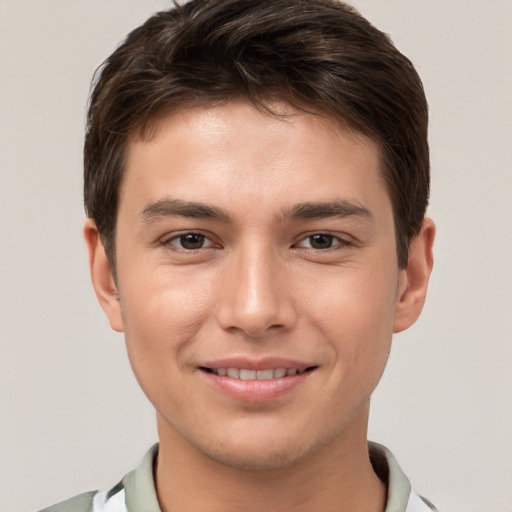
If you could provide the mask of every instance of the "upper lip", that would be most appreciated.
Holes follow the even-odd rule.
[[[200,365],[200,367],[212,369],[227,368],[236,368],[254,370],[276,369],[279,368],[303,370],[317,366],[314,363],[280,357],[267,357],[259,358],[237,357],[228,357],[230,358],[217,359],[210,361],[206,361]]]

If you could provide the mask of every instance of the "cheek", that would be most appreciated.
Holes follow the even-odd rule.
[[[121,307],[125,329],[125,336],[129,356],[135,371],[141,371],[144,366],[151,367],[181,365],[181,352],[194,338],[204,322],[210,308],[210,295],[207,283],[201,281],[200,275],[196,279],[176,272],[170,273],[167,269],[163,268],[148,275],[136,273],[131,276],[124,274],[120,286]]]
[[[339,269],[338,279],[332,279],[318,287],[318,291],[311,302],[312,320],[325,339],[329,341],[334,360],[340,371],[346,373],[345,378],[358,381],[362,378],[369,378],[375,386],[385,366],[390,351],[396,302],[398,273],[383,272],[370,266],[365,269]]]
[[[166,411],[170,406],[175,411],[185,411],[192,400],[192,395],[180,393],[180,381],[190,370],[190,351],[207,315],[209,307],[207,290],[204,286],[198,290],[190,278],[186,279],[162,271],[151,275],[135,274],[129,280],[125,274],[120,286],[121,307],[124,320],[126,345],[129,360],[134,374],[141,388],[157,411]]]
[[[383,331],[391,333],[394,314],[397,303],[398,269],[394,272],[384,272],[369,266],[365,268],[341,268],[324,277],[323,281],[315,286],[315,293],[311,295],[303,302],[319,321],[329,327],[333,334],[337,331],[345,332],[352,330],[378,334]]]

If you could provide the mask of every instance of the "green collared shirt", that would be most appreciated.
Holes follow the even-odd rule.
[[[158,452],[158,444],[155,444],[145,455],[139,467],[129,473],[115,486],[107,491],[90,491],[43,510],[39,512],[162,512],[157,499],[153,475],[154,460]],[[412,491],[411,484],[388,449],[381,445],[370,442],[369,445],[371,461],[375,471],[381,480],[387,484],[387,502],[385,512],[431,512],[437,510],[432,504]]]

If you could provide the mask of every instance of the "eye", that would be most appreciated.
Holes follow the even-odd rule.
[[[315,233],[299,241],[296,245],[296,247],[316,249],[317,250],[324,250],[339,246],[349,245],[349,242],[341,239],[333,235],[325,233]]]
[[[164,245],[171,245],[183,250],[192,251],[210,247],[211,247],[215,244],[204,235],[200,233],[191,232],[187,232],[173,237],[165,241],[164,240]]]

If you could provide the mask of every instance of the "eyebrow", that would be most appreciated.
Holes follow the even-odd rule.
[[[167,217],[174,216],[203,219],[207,218],[220,220],[228,223],[231,219],[228,213],[221,209],[212,205],[197,202],[185,201],[177,199],[164,199],[158,201],[149,203],[142,211],[140,215],[143,221],[148,223],[152,221]]]
[[[164,218],[176,216],[180,217],[202,219],[213,219],[228,223],[232,221],[231,216],[224,210],[215,206],[203,203],[173,199],[164,199],[147,204],[140,214],[143,222],[148,223]],[[309,220],[333,217],[343,218],[352,216],[365,218],[373,222],[375,218],[368,208],[355,201],[343,199],[338,199],[333,201],[321,202],[307,202],[298,204],[282,210],[282,219]]]
[[[332,217],[344,218],[347,217],[362,217],[372,222],[375,220],[373,215],[370,210],[358,202],[345,199],[336,199],[336,200],[324,202],[307,202],[295,205],[289,209],[282,210],[283,218],[290,218],[296,220],[321,219]]]

